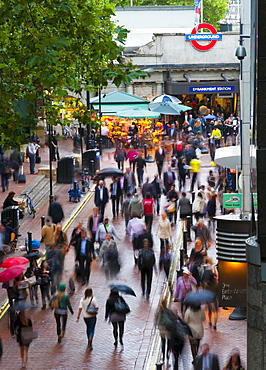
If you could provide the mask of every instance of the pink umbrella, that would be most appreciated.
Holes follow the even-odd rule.
[[[1,268],[8,268],[17,265],[22,265],[26,264],[30,262],[27,258],[23,257],[11,257],[1,262],[0,265]]]
[[[24,265],[16,265],[9,268],[0,273],[0,282],[6,282],[13,279],[17,277],[23,272],[26,270],[26,266]]]

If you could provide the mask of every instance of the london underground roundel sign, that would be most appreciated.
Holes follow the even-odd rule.
[[[194,27],[191,33],[186,35],[186,40],[191,42],[191,43],[197,50],[202,51],[207,51],[214,47],[217,41],[223,40],[222,39],[222,34],[217,33],[217,31],[214,26],[211,25],[207,23],[201,23],[196,27]],[[201,29],[206,29],[210,31],[210,33],[197,33],[198,29],[199,31]],[[210,41],[207,45],[203,45],[198,42],[199,40],[206,41]]]

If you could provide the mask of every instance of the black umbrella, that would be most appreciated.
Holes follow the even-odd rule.
[[[120,284],[113,284],[109,285],[109,286],[112,292],[119,292],[130,295],[136,296],[135,291],[134,293],[133,289],[126,285]]]
[[[28,253],[24,255],[24,257],[30,260],[35,260],[39,259],[42,255],[42,253],[38,252],[30,252],[32,253]]]
[[[197,307],[204,303],[210,303],[215,301],[215,294],[212,292],[208,290],[201,289],[199,290],[193,292],[193,291],[188,292],[185,297],[184,302],[185,305],[189,305]]]
[[[123,176],[123,172],[120,169],[116,168],[105,168],[101,170],[100,170],[95,174],[94,178],[99,178],[112,177],[116,177]]]

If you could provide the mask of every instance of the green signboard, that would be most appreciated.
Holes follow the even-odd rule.
[[[224,193],[223,196],[223,208],[242,208],[242,194],[240,193]]]

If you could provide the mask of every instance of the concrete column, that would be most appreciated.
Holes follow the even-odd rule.
[[[126,93],[134,95],[133,92],[133,83],[129,84],[131,85],[126,85]]]

